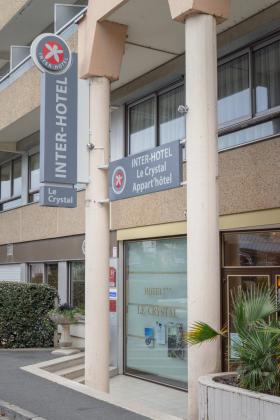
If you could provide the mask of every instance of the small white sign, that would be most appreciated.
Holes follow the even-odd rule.
[[[113,246],[112,252],[112,256],[113,258],[117,258],[117,247],[115,246]]]
[[[109,300],[117,300],[117,289],[115,288],[109,288]]]

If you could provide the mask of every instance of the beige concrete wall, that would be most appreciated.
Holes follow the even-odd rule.
[[[83,191],[78,193],[78,204],[76,209],[63,209],[42,207],[37,204],[32,204],[4,212],[0,213],[0,245],[10,243],[24,242],[29,241],[74,235],[83,234],[85,229],[84,224],[84,206],[85,196]]]
[[[12,84],[1,92],[0,97],[0,107],[1,111],[0,116],[0,130],[4,129],[15,122],[22,117],[39,107],[40,103],[40,98],[39,94],[40,88],[40,75],[38,70],[34,67],[15,80]]]
[[[16,121],[40,106],[40,72],[34,65],[30,70],[26,71],[23,75],[14,81],[14,82],[1,92],[0,97],[0,130],[5,128],[16,122]],[[77,51],[77,32],[67,40],[67,41],[72,51]]]
[[[220,214],[224,215],[237,214],[254,211],[280,208],[280,164],[279,160],[280,150],[280,142],[278,138],[261,142],[224,152],[219,154]],[[0,244],[13,243],[82,234],[84,233],[84,205],[85,199],[84,192],[78,192],[78,205],[76,209],[61,209],[41,207],[36,204],[27,205],[16,209],[0,213]],[[113,202],[111,206],[111,229],[116,230],[144,226],[149,226],[181,221],[185,220],[184,212],[186,207],[185,194],[185,187]]]
[[[228,151],[219,154],[219,171],[220,215],[226,215],[280,207],[280,163],[279,159],[280,151],[280,142],[277,138],[260,142]],[[160,224],[185,220],[184,213],[186,206],[186,198],[185,187],[157,193],[113,202],[111,209],[111,228],[115,230],[148,225]]]
[[[15,14],[27,4],[30,0],[0,0],[0,30],[12,19]]]
[[[224,215],[259,210],[276,208],[280,207],[280,162],[279,158],[280,154],[280,139],[267,140],[219,154],[220,190],[220,214]]]

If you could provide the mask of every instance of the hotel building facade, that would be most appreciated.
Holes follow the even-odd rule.
[[[235,333],[230,321],[231,291],[238,287],[245,289],[257,284],[266,284],[280,288],[280,34],[280,4],[273,0],[218,0],[118,0],[79,2],[60,2],[80,6],[59,29],[53,17],[53,1],[10,1],[9,8],[0,0],[1,15],[0,24],[0,159],[0,280],[45,282],[58,288],[61,301],[86,308],[85,322],[73,327],[72,333],[78,346],[85,347],[85,383],[99,390],[108,391],[108,364],[115,365],[120,373],[189,391],[189,419],[196,419],[197,380],[200,375],[220,370],[233,370],[237,363],[230,345]],[[79,75],[83,85],[79,95],[79,147],[83,149],[78,168],[78,203],[75,209],[51,208],[38,206],[39,180],[40,76],[27,52],[23,60],[16,62],[11,45],[27,47],[38,34],[55,30],[66,39],[73,52],[78,53]],[[109,166],[121,159],[148,154],[158,147],[163,150],[176,140],[182,146],[181,184],[175,188],[109,201]],[[229,340],[188,350],[182,339],[188,324],[196,320],[209,322],[216,327],[229,322]],[[109,285],[115,290],[111,302],[108,297]]]

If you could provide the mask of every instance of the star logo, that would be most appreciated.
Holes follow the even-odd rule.
[[[44,46],[42,52],[45,59],[51,64],[58,64],[64,61],[64,51],[62,45],[55,41],[48,41]]]
[[[123,181],[124,179],[123,174],[120,170],[115,176],[115,187],[119,189],[122,187]]]
[[[40,71],[54,74],[62,74],[66,72],[70,67],[72,62],[71,56],[71,52],[68,45],[63,38],[53,34],[42,34],[35,38],[31,45],[31,55],[36,66],[38,67]]]
[[[112,188],[115,194],[120,194],[124,191],[126,184],[126,173],[123,167],[120,166],[116,168],[115,169],[112,176]]]

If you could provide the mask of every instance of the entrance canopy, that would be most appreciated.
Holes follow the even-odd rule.
[[[128,26],[128,32],[125,47],[125,53],[121,68],[120,79],[112,84],[112,90],[116,89],[159,66],[185,53],[184,25],[173,20],[172,21],[168,0],[139,0],[118,1],[112,2],[115,6],[112,11],[105,14],[100,20],[105,20],[123,24]],[[249,0],[245,2],[242,0],[231,0],[231,9],[229,19],[217,26],[217,31],[219,34],[228,30],[232,27],[278,2],[275,0]],[[272,11],[271,20],[275,18],[275,12]],[[252,27],[249,29],[253,31],[257,28],[257,19],[256,28]]]

